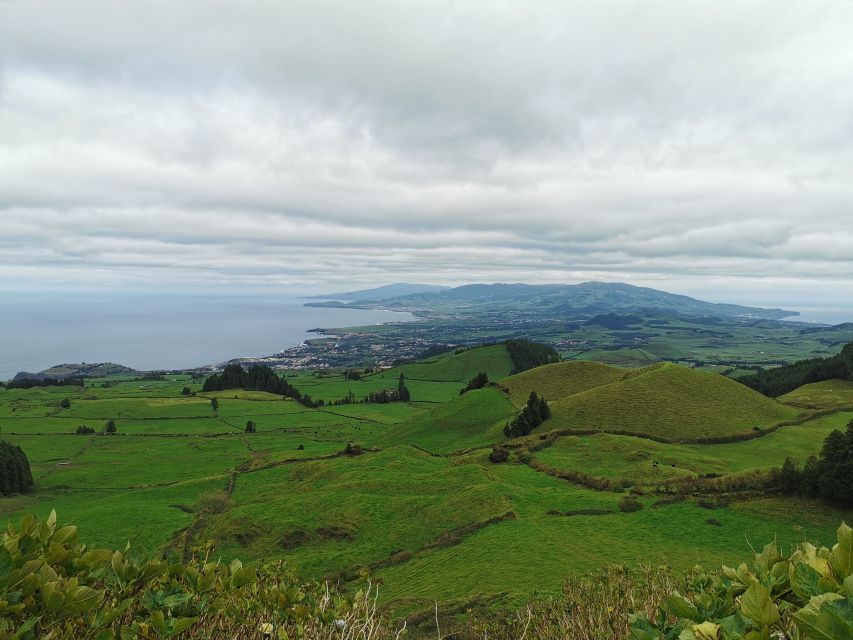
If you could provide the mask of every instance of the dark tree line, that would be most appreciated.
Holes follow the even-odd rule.
[[[21,448],[0,440],[0,494],[5,495],[28,492],[33,489],[33,478],[27,457]]]
[[[7,389],[27,389],[39,387],[74,386],[84,387],[84,381],[79,378],[51,379],[45,379],[41,380],[37,379],[23,378],[25,379],[14,380],[8,381],[5,385]]]
[[[853,504],[853,420],[847,426],[846,432],[836,430],[830,433],[824,441],[819,457],[810,456],[802,466],[787,457],[777,475],[778,484],[783,493],[816,496],[832,501],[847,504]]]
[[[536,391],[532,391],[525,407],[512,421],[506,424],[503,431],[506,437],[513,438],[528,435],[538,426],[550,417],[551,412],[546,400],[537,396]]]
[[[202,388],[203,392],[219,391],[240,388],[247,390],[262,391],[289,397],[309,408],[314,408],[323,404],[323,400],[315,401],[308,394],[303,394],[276,373],[270,367],[263,365],[253,365],[247,370],[237,364],[230,364],[225,367],[221,373],[213,374],[206,379]]]
[[[792,364],[764,370],[758,373],[736,379],[741,383],[765,395],[772,397],[778,397],[796,389],[803,385],[833,379],[853,379],[853,343],[848,343],[839,354],[826,358],[818,358],[799,361]]]
[[[377,391],[371,392],[366,396],[361,399],[356,398],[355,394],[350,390],[346,396],[331,403],[334,405],[347,405],[368,403],[383,404],[394,402],[409,402],[411,399],[411,395],[405,384],[405,376],[401,371],[396,389],[384,389]]]
[[[469,381],[465,387],[461,390],[459,395],[462,395],[469,391],[483,388],[490,382],[486,372],[479,372],[476,376]]]
[[[547,364],[556,363],[560,361],[559,355],[553,347],[523,339],[510,339],[505,342],[508,351],[513,363],[513,368],[512,373],[519,373],[540,366]]]

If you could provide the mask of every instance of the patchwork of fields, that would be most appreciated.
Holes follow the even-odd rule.
[[[302,392],[329,402],[394,387],[402,370],[413,399],[410,403],[330,405],[312,409],[272,394],[237,390],[201,394],[201,381],[173,374],[157,382],[118,377],[88,380],[85,386],[0,391],[0,438],[20,445],[28,454],[36,481],[36,493],[0,499],[2,520],[57,509],[60,520],[74,522],[88,543],[121,548],[128,540],[140,552],[155,554],[170,546],[183,547],[189,536],[215,540],[223,558],[283,558],[306,575],[347,580],[366,570],[381,580],[380,599],[400,613],[428,608],[433,601],[498,604],[518,601],[534,591],[556,590],[569,573],[590,571],[609,563],[634,563],[664,558],[683,569],[699,561],[731,563],[772,538],[785,546],[804,539],[829,544],[841,519],[853,516],[815,501],[746,492],[702,500],[695,496],[665,501],[654,489],[686,478],[743,473],[780,465],[787,455],[800,460],[818,452],[825,435],[853,420],[849,383],[809,385],[777,403],[721,376],[668,365],[632,371],[585,361],[550,365],[509,377],[512,363],[503,344],[464,351],[351,380],[341,375],[294,374],[287,379]],[[504,443],[503,428],[534,390],[550,401],[553,415],[528,438],[506,444],[514,453],[505,464],[490,463],[491,444]],[[610,480],[617,489],[596,490],[541,470],[545,468]],[[644,487],[641,510],[625,514],[618,506],[626,487]],[[464,383],[482,370],[497,384],[459,396]],[[74,434],[83,424],[99,432],[109,419],[116,422],[116,436]],[[750,439],[723,444],[699,444],[701,440],[747,435]],[[248,420],[256,423],[256,433],[244,432]],[[185,386],[197,395],[182,395]]]

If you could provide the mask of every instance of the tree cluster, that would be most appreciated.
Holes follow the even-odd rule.
[[[486,386],[489,382],[488,376],[486,372],[479,372],[476,376],[469,381],[466,386],[461,390],[459,395],[462,395],[471,390],[481,389]]]
[[[764,370],[755,374],[738,378],[739,382],[765,395],[772,397],[778,397],[796,389],[803,385],[833,379],[853,379],[853,343],[848,343],[839,354],[826,358],[818,358],[799,361],[792,364]]]
[[[28,389],[38,387],[73,386],[84,387],[84,381],[79,378],[49,379],[38,379],[25,378],[21,379],[8,381],[5,385],[7,389]]]
[[[255,433],[256,431],[256,424],[254,421],[250,420],[246,423],[245,429],[245,433]]]
[[[411,399],[411,395],[405,383],[405,376],[401,371],[398,381],[397,390],[384,389],[376,392],[371,392],[364,400],[365,403],[369,403],[384,404],[392,402],[409,402]]]
[[[816,496],[835,502],[853,505],[853,421],[849,422],[845,433],[835,429],[824,441],[819,457],[810,456],[802,466],[787,457],[777,474],[778,485],[783,493]]]
[[[76,428],[75,435],[90,435],[95,433],[94,429],[85,425],[81,425]]]
[[[27,457],[20,447],[0,440],[0,494],[5,495],[28,492],[33,489],[33,478]]]
[[[512,421],[506,424],[503,431],[506,437],[513,438],[528,435],[538,426],[550,417],[551,413],[547,401],[543,398],[538,397],[535,391],[532,391],[525,407]]]
[[[513,363],[513,368],[512,373],[519,373],[540,366],[547,364],[556,363],[560,361],[559,355],[553,347],[523,339],[510,339],[505,342],[505,344]]]
[[[292,398],[296,401],[310,408],[321,406],[323,401],[314,401],[309,395],[301,393],[269,367],[264,365],[253,365],[247,370],[237,364],[228,364],[220,374],[213,374],[205,380],[202,391],[206,392],[240,388],[247,390],[263,391]]]

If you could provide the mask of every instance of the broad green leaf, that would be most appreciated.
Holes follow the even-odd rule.
[[[790,580],[792,588],[797,595],[805,600],[820,594],[822,591],[820,587],[821,574],[811,565],[804,561],[796,564],[792,564],[789,569]]]
[[[764,548],[761,553],[756,555],[754,563],[754,567],[757,575],[761,576],[761,575],[770,571],[773,566],[779,561],[783,559],[778,550],[775,543],[769,543]]]
[[[838,542],[834,547],[830,556],[830,563],[834,571],[840,582],[843,582],[848,576],[853,575],[853,530],[843,522],[837,531]]]
[[[853,575],[847,577],[844,581],[842,590],[847,597],[853,599]]]
[[[81,613],[93,609],[99,605],[103,597],[103,593],[88,587],[82,586],[69,586],[66,595],[65,607],[69,612],[76,613]]]
[[[769,627],[779,622],[780,618],[778,608],[771,599],[769,590],[761,584],[757,582],[748,588],[741,598],[740,603],[740,609],[743,616],[751,620],[761,627]]]
[[[696,640],[717,640],[720,629],[720,625],[709,621],[691,627]]]
[[[188,617],[186,618],[179,618],[174,620],[171,631],[171,635],[178,635],[183,632],[190,628],[196,622],[197,618],[193,617]]]
[[[833,619],[839,628],[843,628],[847,634],[847,638],[853,638],[853,600],[849,599],[842,599],[838,600],[832,600],[825,603],[820,609],[821,616],[825,614]]]
[[[686,618],[695,622],[702,622],[699,616],[699,612],[691,602],[677,593],[666,599],[663,606],[668,614],[677,618]]]
[[[843,640],[833,635],[831,630],[825,628],[825,621],[821,617],[820,610],[825,603],[842,599],[841,595],[833,593],[827,593],[813,597],[806,606],[792,614],[798,628],[808,640]]]

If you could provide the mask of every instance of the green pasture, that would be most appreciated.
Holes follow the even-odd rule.
[[[663,558],[683,569],[698,561],[733,563],[767,540],[830,542],[840,520],[853,514],[810,501],[773,497],[732,499],[727,507],[708,511],[693,500],[655,506],[656,496],[643,497],[643,510],[623,514],[617,506],[624,493],[590,490],[516,462],[490,463],[491,445],[505,442],[502,429],[534,390],[549,400],[553,415],[529,439],[538,443],[540,432],[595,429],[595,435],[562,435],[532,456],[549,466],[649,487],[672,478],[735,473],[777,466],[788,456],[801,460],[818,451],[825,436],[853,419],[853,411],[833,413],[733,444],[662,444],[640,435],[686,441],[748,432],[789,420],[813,408],[840,408],[853,401],[851,384],[833,382],[803,387],[777,402],[718,374],[663,363],[632,370],[580,359],[510,375],[512,364],[503,344],[447,354],[349,380],[339,372],[299,372],[286,376],[301,392],[328,401],[395,387],[401,370],[412,396],[411,403],[328,405],[312,409],[280,396],[240,389],[201,394],[202,381],[174,374],[161,381],[140,381],[124,375],[88,380],[85,386],[0,390],[0,438],[22,446],[29,457],[37,489],[33,494],[0,498],[0,520],[15,519],[30,511],[45,517],[55,507],[62,522],[74,522],[88,544],[122,548],[128,540],[139,552],[156,556],[189,527],[200,537],[215,540],[222,558],[281,558],[307,576],[347,579],[365,568],[382,581],[380,601],[397,612],[429,608],[433,602],[482,597],[518,602],[534,591],[555,591],[570,573],[592,571],[604,564],[648,562]],[[656,359],[650,347],[612,359],[626,365],[648,364]],[[495,384],[459,396],[459,390],[481,370]],[[81,424],[100,431],[109,419],[116,422],[117,435],[73,435]],[[695,340],[727,342],[728,338],[702,334]],[[247,420],[256,423],[256,433],[244,433]],[[676,322],[664,330],[690,332]]]

